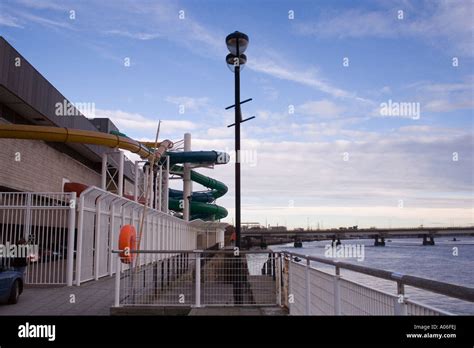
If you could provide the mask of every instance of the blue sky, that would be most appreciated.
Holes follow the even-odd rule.
[[[71,101],[95,103],[95,117],[109,117],[127,134],[138,139],[153,139],[157,120],[163,120],[162,136],[175,140],[181,139],[184,131],[193,133],[193,149],[232,150],[233,130],[225,128],[233,119],[233,112],[223,108],[233,102],[233,76],[223,61],[227,52],[224,40],[228,33],[238,30],[249,34],[248,63],[242,74],[242,98],[252,97],[254,101],[243,106],[244,117],[256,115],[256,119],[243,125],[243,147],[248,159],[243,165],[243,220],[274,224],[334,227],[345,225],[382,226],[444,225],[473,223],[473,35],[473,2],[467,1],[252,1],[242,3],[231,1],[86,1],[0,0],[0,33]],[[227,221],[233,221],[233,165],[203,171],[229,184],[230,193],[219,201],[231,211]],[[380,114],[381,104],[391,100],[397,103],[419,103],[420,115],[384,116]],[[123,64],[128,57],[130,66]]]

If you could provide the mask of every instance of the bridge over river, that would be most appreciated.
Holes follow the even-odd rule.
[[[257,228],[242,229],[242,238],[251,244],[256,239],[265,244],[275,244],[278,242],[287,242],[294,241],[296,246],[301,245],[302,241],[331,240],[338,244],[344,239],[374,238],[374,246],[385,246],[385,239],[389,237],[396,238],[404,237],[421,238],[423,245],[435,245],[435,237],[444,236],[451,236],[453,237],[469,235],[474,236],[474,226],[468,226],[466,227],[428,227],[406,228],[371,228],[367,229],[351,228],[306,230],[298,229],[293,230]]]

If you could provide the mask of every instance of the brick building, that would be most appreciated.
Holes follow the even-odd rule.
[[[102,154],[106,151],[110,153],[111,149],[99,146],[76,143],[50,143],[34,140],[6,139],[0,139],[0,191],[62,192],[64,182],[77,182],[92,186],[101,186],[101,168]],[[88,119],[82,115],[80,111],[74,108],[74,116],[56,116],[57,104],[66,104],[70,101],[64,96],[35,69],[28,61],[7,42],[4,38],[0,37],[0,123],[6,123],[63,127],[107,132],[119,129],[108,119]],[[132,194],[134,177],[132,163],[126,160],[124,170],[124,193]]]

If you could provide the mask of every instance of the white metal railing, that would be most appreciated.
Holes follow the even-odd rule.
[[[143,205],[95,187],[90,187],[81,194],[78,205],[78,226],[76,274],[75,282],[77,286],[83,282],[114,274],[116,270],[116,265],[111,250],[118,247],[118,238],[120,230],[123,225],[129,224],[134,226],[138,236],[140,223],[144,209]],[[190,250],[196,248],[196,236],[199,231],[193,224],[154,209],[147,208],[140,242],[140,249],[152,249],[173,250],[177,249]],[[140,265],[149,264],[156,261],[156,255],[148,255],[140,260]]]
[[[128,306],[183,306],[187,307],[216,306],[274,306],[278,304],[281,297],[281,284],[279,276],[280,254],[266,251],[243,252],[236,254],[232,251],[216,250],[196,250],[192,251],[176,250],[143,250],[129,252],[140,260],[154,255],[156,261],[148,264],[138,262],[141,266],[130,268],[122,269],[124,265],[118,255],[119,251],[115,251],[117,267],[120,271],[116,273],[115,284],[115,307]]]
[[[72,274],[74,259],[74,251],[75,205],[76,193],[6,192],[0,192],[0,244],[16,244],[24,239],[32,252],[26,257],[29,261],[25,275],[25,284],[65,284],[72,281]]]
[[[406,285],[467,301],[474,302],[474,289],[427,279],[380,270],[362,266],[294,253],[284,252],[285,257],[281,257],[283,264],[282,268],[284,283],[284,300],[290,310],[290,315],[452,315],[452,313],[439,309],[408,299],[404,289]],[[340,274],[341,268],[396,282],[397,286],[397,294],[392,294],[376,289],[342,278]],[[312,262],[318,262],[335,266],[335,275],[314,268]]]
[[[25,280],[26,284],[56,284],[79,285],[86,281],[98,279],[115,273],[115,264],[111,250],[118,247],[118,239],[121,227],[126,224],[134,225],[138,235],[144,206],[139,203],[95,187],[89,187],[77,198],[75,193],[4,192],[0,194],[0,244],[14,244],[22,238],[37,247],[36,255],[29,255],[29,264],[26,271]],[[145,216],[139,249],[192,250],[197,248],[198,236],[203,236],[199,247],[206,248],[215,244],[223,244],[223,223],[197,221],[187,222],[160,211],[148,208]],[[156,261],[156,255],[149,255],[140,261],[145,265]],[[6,258],[1,264],[9,262]]]

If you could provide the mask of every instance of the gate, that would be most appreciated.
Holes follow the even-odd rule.
[[[25,276],[25,284],[47,285],[51,284],[63,285],[68,283],[72,284],[74,258],[75,234],[75,213],[76,193],[19,193],[1,192],[0,197],[0,243],[5,251],[13,246],[16,250],[16,254],[8,255],[1,260],[7,266],[11,266],[11,260],[15,257],[26,257],[28,261]],[[23,238],[28,255],[18,254]]]

